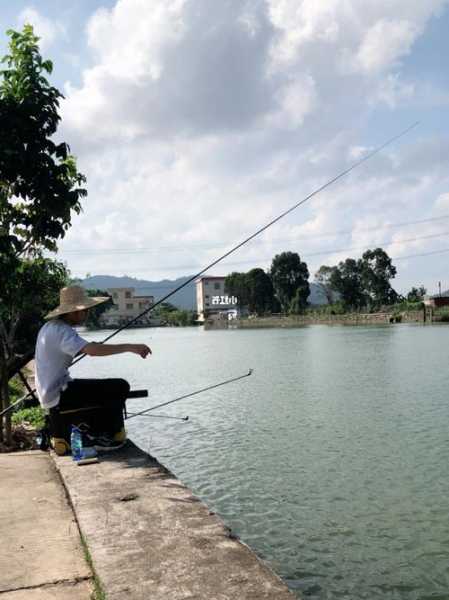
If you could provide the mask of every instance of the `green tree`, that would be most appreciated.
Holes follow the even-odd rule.
[[[366,299],[362,283],[362,277],[360,261],[350,258],[340,262],[337,267],[332,267],[329,279],[329,284],[339,295],[343,304],[346,309],[358,309],[366,305]]]
[[[249,296],[248,283],[246,273],[233,272],[225,278],[225,283],[224,285],[226,294],[236,296],[238,299],[238,304],[240,307],[244,307],[248,306],[249,302]]]
[[[198,316],[194,311],[181,309],[176,309],[167,313],[166,314],[166,320],[168,325],[175,326],[188,326],[195,325],[197,321]]]
[[[307,306],[307,297],[303,288],[302,287],[298,287],[295,292],[293,297],[290,302],[289,309],[289,313],[294,314],[303,314]]]
[[[336,297],[335,291],[332,286],[331,278],[334,268],[324,265],[323,264],[315,274],[315,282],[320,288],[324,294],[328,303],[329,304],[333,304],[336,300],[335,295]]]
[[[267,273],[262,268],[254,268],[247,273],[245,278],[247,287],[248,299],[248,307],[250,312],[259,314],[263,314],[272,310],[273,304],[273,287],[271,279]]]
[[[427,292],[426,288],[423,286],[418,287],[420,288],[414,287],[413,286],[409,292],[408,292],[407,296],[407,300],[410,302],[422,302]]]
[[[394,304],[398,300],[398,295],[391,285],[390,280],[394,278],[397,271],[387,253],[380,247],[375,249],[366,251],[362,256],[360,263],[361,280],[364,294],[370,307],[378,308],[384,305]]]
[[[300,305],[305,307],[307,303],[307,299],[310,294],[310,288],[308,280],[309,274],[306,263],[301,261],[300,257],[297,253],[289,252],[284,252],[275,256],[272,262],[270,273],[275,295],[279,301],[282,309],[285,313],[289,310],[292,299],[296,296]]]
[[[9,31],[9,54],[2,59],[4,69],[0,71],[0,306],[0,349],[1,405],[5,409],[9,404],[7,381],[32,355],[36,330],[46,312],[57,303],[57,289],[66,282],[67,274],[63,265],[43,258],[43,250],[56,251],[58,239],[63,238],[71,223],[72,212],[80,213],[80,199],[87,194],[84,188],[85,177],[77,172],[75,161],[64,142],[56,143],[53,138],[60,120],[58,112],[61,93],[47,82],[46,74],[51,74],[52,62],[42,58],[39,52],[38,41],[31,26],[25,25],[22,32]],[[0,426],[0,439],[5,426],[7,441],[10,436],[9,415]],[[20,336],[26,324],[30,335]]]

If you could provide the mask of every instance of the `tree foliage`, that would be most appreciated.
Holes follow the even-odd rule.
[[[413,286],[409,292],[408,292],[407,296],[407,300],[410,302],[422,302],[424,299],[424,297],[427,293],[427,289],[423,286],[418,287],[420,288],[414,287]]]
[[[396,269],[393,265],[391,259],[385,251],[380,247],[375,249],[366,251],[362,256],[360,263],[360,267],[363,291],[366,298],[368,306],[377,308],[383,305],[387,305],[392,304],[397,301],[398,295],[390,284],[390,280],[394,278],[396,274]]]
[[[272,311],[274,298],[273,285],[270,277],[262,268],[255,268],[246,273],[234,272],[227,276],[225,280],[225,290],[227,294],[237,297],[239,306],[247,308],[251,313],[262,314]]]
[[[246,273],[246,280],[248,299],[248,308],[251,313],[262,314],[266,313],[272,310],[273,304],[273,285],[270,277],[262,268],[255,268]]]
[[[397,300],[398,296],[389,281],[396,276],[396,269],[387,253],[381,247],[365,252],[360,260],[349,258],[341,262],[335,267],[327,268],[323,271],[326,275],[330,289],[338,293],[342,301],[347,308],[356,309],[366,308],[370,309],[392,304]],[[320,271],[325,267],[321,267]]]
[[[61,93],[49,84],[44,75],[52,73],[52,63],[40,56],[37,39],[30,25],[25,25],[23,32],[9,31],[10,40],[10,52],[2,61],[7,67],[0,72],[2,79],[0,85],[0,190],[1,250],[9,255],[12,251],[15,256],[36,252],[42,249],[55,250],[57,240],[63,237],[71,222],[71,211],[81,212],[80,199],[87,192],[81,187],[85,181],[85,177],[77,172],[74,158],[70,155],[68,145],[63,142],[56,144],[52,138],[56,131],[60,118],[58,112]]]
[[[249,302],[249,296],[248,283],[246,273],[237,272],[233,272],[225,278],[225,291],[228,295],[238,297],[238,302],[240,307],[244,307],[248,306]]]
[[[360,267],[360,261],[348,257],[345,261],[341,261],[336,267],[333,267],[330,277],[330,284],[333,290],[337,292],[345,306],[349,308],[356,309],[363,307],[365,304],[365,296],[363,292],[362,281]]]
[[[275,295],[279,301],[282,309],[285,313],[289,310],[293,299],[295,296],[295,311],[299,308],[307,306],[307,299],[310,293],[310,288],[308,280],[309,276],[309,272],[306,263],[301,261],[300,257],[297,253],[291,252],[284,252],[275,256],[272,262],[270,273]]]
[[[9,53],[1,60],[4,67],[0,72],[0,337],[0,373],[2,406],[8,405],[8,379],[21,363],[33,352],[35,335],[45,313],[57,303],[57,293],[68,277],[63,265],[43,257],[43,250],[56,251],[58,239],[63,238],[71,223],[72,214],[81,212],[80,199],[86,195],[84,176],[77,172],[75,160],[70,154],[68,145],[64,142],[56,143],[54,138],[60,119],[58,112],[61,93],[47,81],[46,76],[52,73],[52,62],[42,58],[39,52],[38,41],[30,25],[25,25],[22,32],[9,31]],[[5,427],[9,436],[9,420]]]
[[[320,288],[324,294],[326,298],[328,304],[333,304],[335,300],[336,295],[331,283],[331,278],[333,271],[334,267],[323,265],[318,270],[315,275],[315,282]]]

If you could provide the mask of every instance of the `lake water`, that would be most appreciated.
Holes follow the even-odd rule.
[[[149,343],[155,354],[145,361],[134,355],[84,359],[72,369],[75,376],[124,376],[136,388],[149,388],[150,398],[128,401],[129,410],[141,409],[255,369],[249,378],[172,405],[157,413],[191,418],[186,423],[160,418],[132,418],[127,424],[131,438],[151,452],[224,519],[227,524],[280,574],[291,588],[306,599],[449,600],[449,327],[401,325],[380,327],[311,326],[297,329],[204,332],[202,328],[129,330],[118,335],[114,340]],[[88,338],[102,340],[106,333],[94,332]]]

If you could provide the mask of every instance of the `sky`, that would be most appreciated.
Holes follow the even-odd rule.
[[[306,203],[210,271],[214,276],[261,267],[268,270],[274,255],[283,251],[297,252],[307,262],[311,277],[323,263],[331,266],[348,257],[359,258],[367,248],[384,247],[398,270],[393,285],[401,294],[423,284],[430,294],[449,287],[449,134],[447,124],[449,101],[449,72],[443,60],[449,53],[449,0],[201,0],[79,0],[69,3],[52,0],[35,2],[0,0],[0,50],[7,50],[6,30],[31,22],[40,38],[41,53],[55,63],[51,80],[64,94],[58,138],[68,143],[87,182],[88,195],[57,253],[76,277],[91,274],[125,275],[154,280],[194,274],[368,153],[417,121],[416,128]]]

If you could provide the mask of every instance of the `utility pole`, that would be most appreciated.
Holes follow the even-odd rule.
[[[439,291],[439,295],[441,298],[441,281],[438,282]]]

